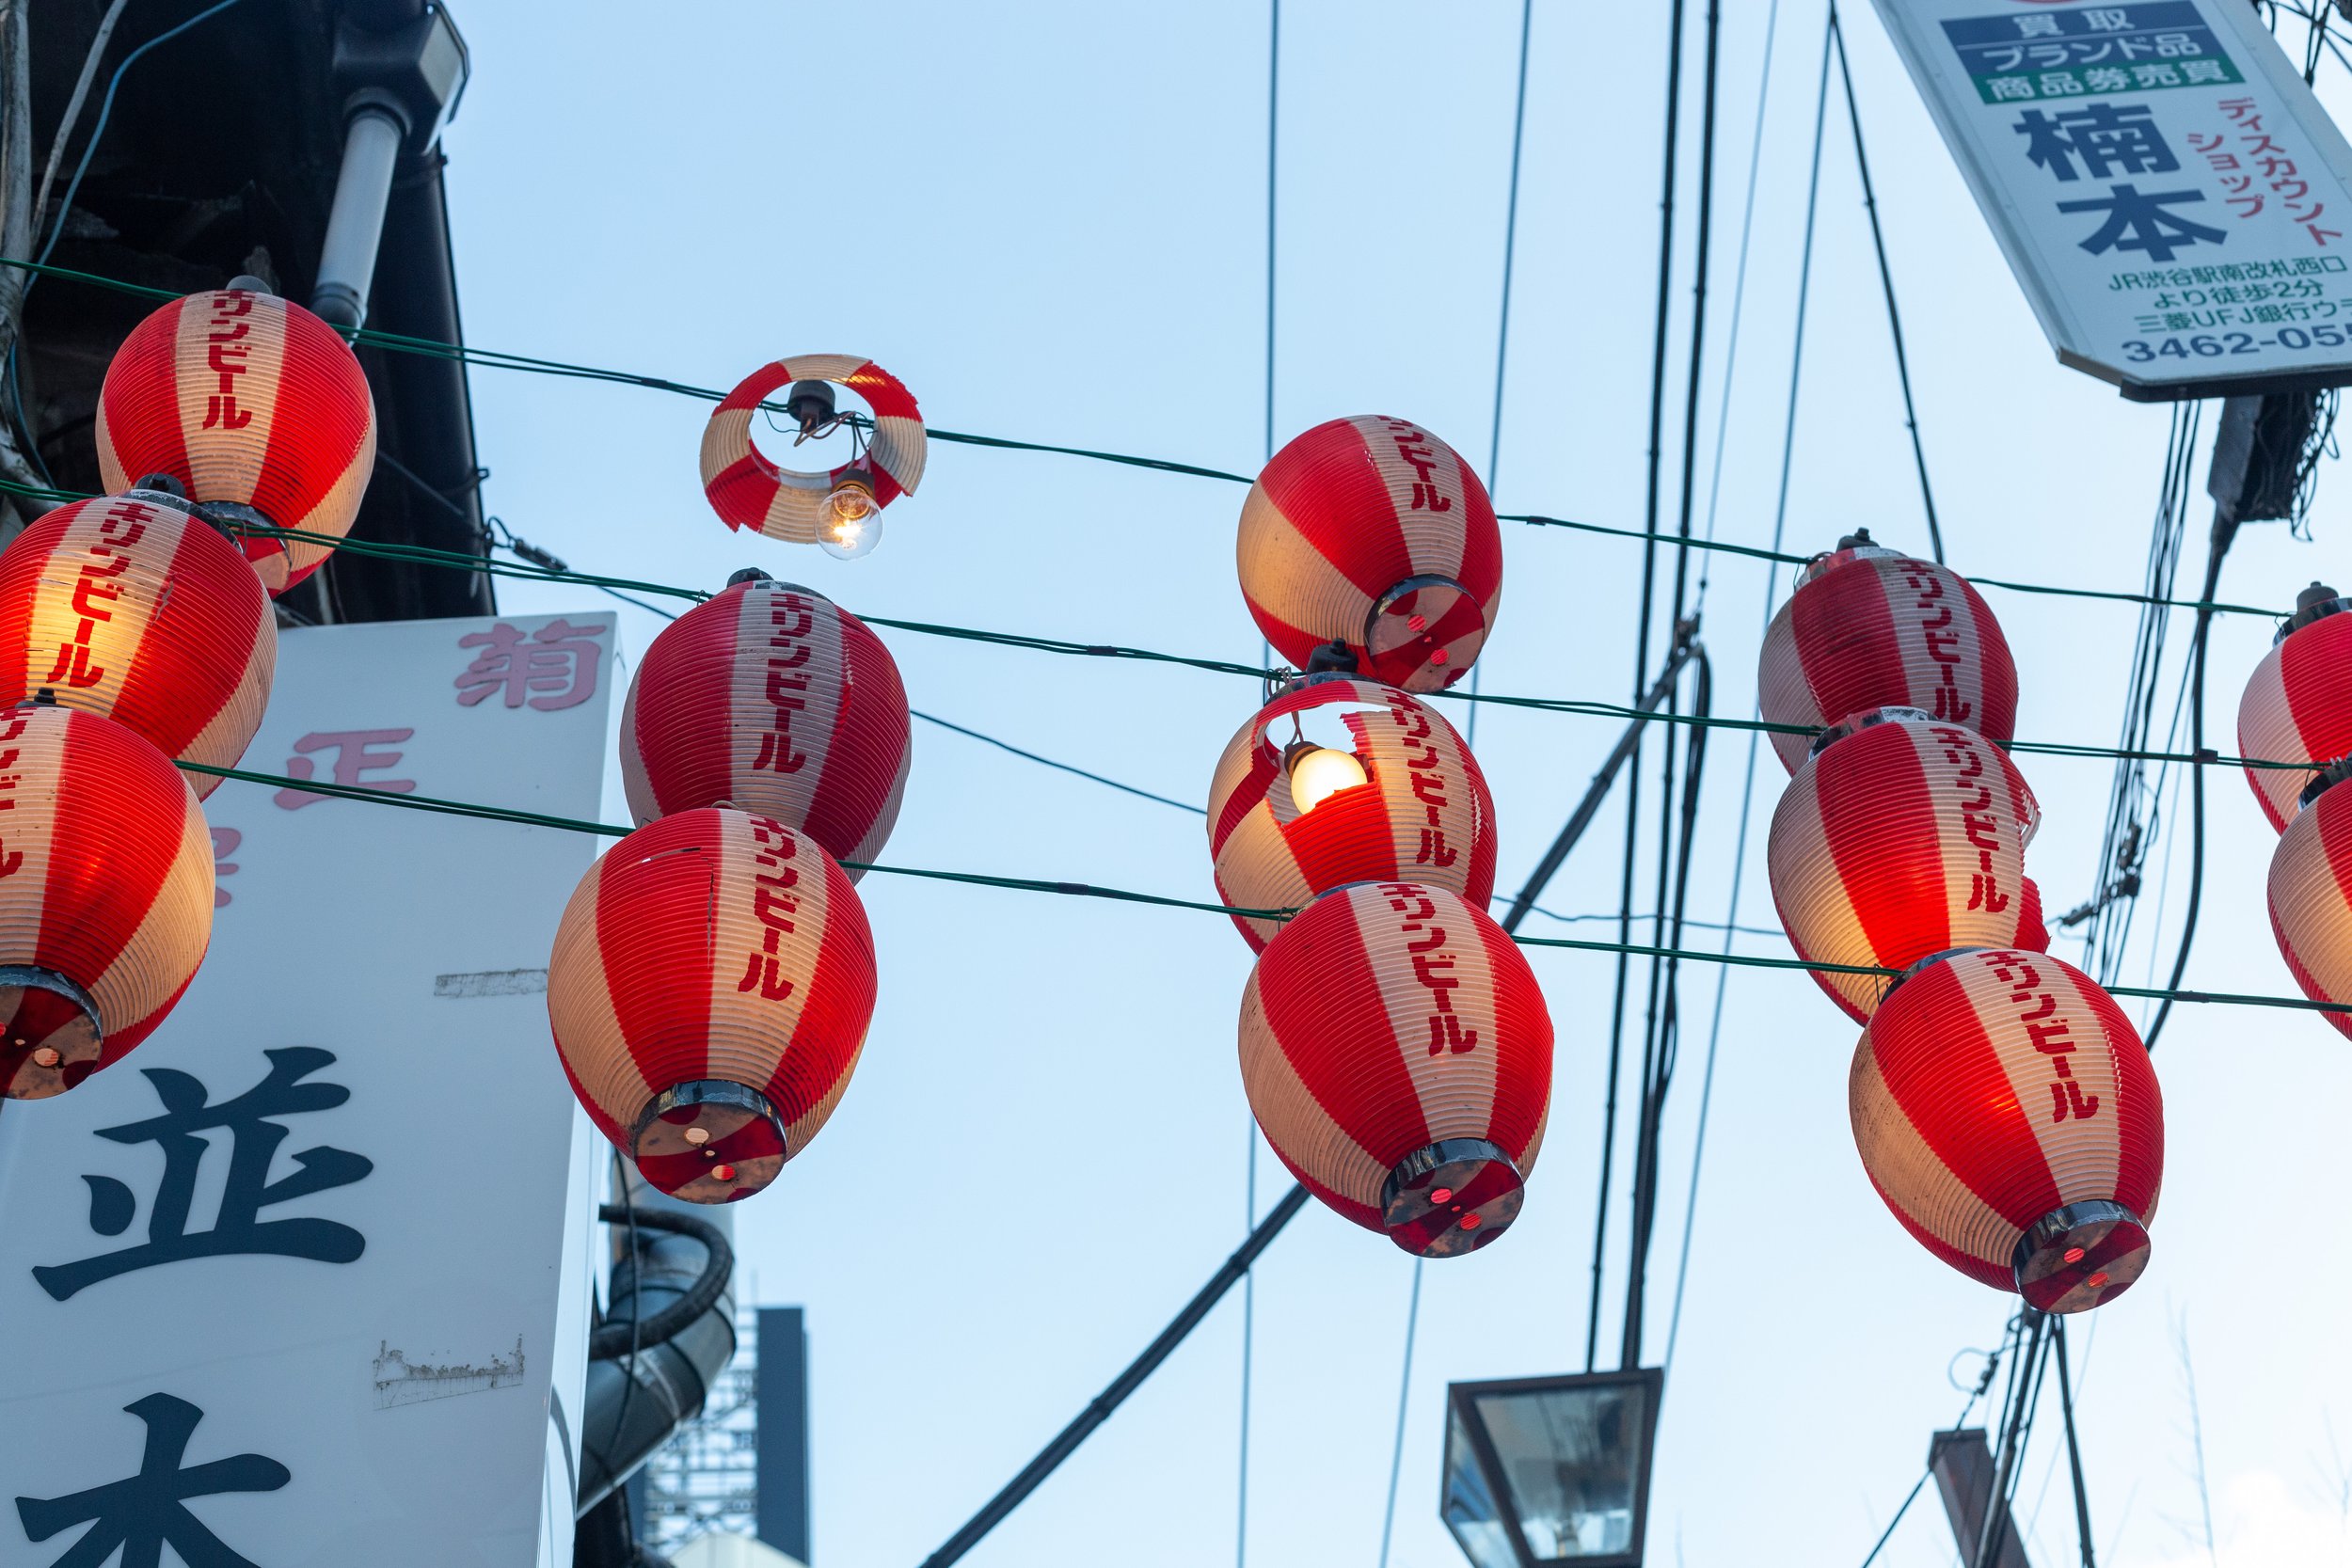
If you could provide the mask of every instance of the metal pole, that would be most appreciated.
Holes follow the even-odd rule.
[[[1239,1248],[1145,1351],[1066,1427],[1035,1458],[925,1562],[922,1568],[945,1568],[961,1558],[1040,1486],[1167,1358],[1213,1308],[1303,1206],[1309,1194],[1295,1183]]]

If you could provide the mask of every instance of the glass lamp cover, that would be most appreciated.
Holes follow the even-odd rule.
[[[1626,1564],[1640,1561],[1656,1389],[1654,1372],[1457,1386],[1451,1412],[1443,1513],[1458,1543],[1476,1568],[1528,1568],[1553,1563]]]

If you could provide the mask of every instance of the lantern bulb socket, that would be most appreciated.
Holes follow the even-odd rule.
[[[805,379],[794,382],[786,396],[786,410],[799,428],[801,440],[812,437],[835,420],[837,408],[835,394],[832,383],[819,379]]]
[[[842,475],[827,498],[819,527],[818,544],[828,554],[842,560],[856,560],[869,553],[879,542],[882,527],[881,505],[867,474],[854,469]]]
[[[726,579],[726,587],[733,587],[747,583],[771,582],[771,575],[756,567],[747,567],[732,572]]]
[[[1370,778],[1361,762],[1354,754],[1299,740],[1286,749],[1285,765],[1293,805],[1302,816],[1334,794],[1367,784]]]

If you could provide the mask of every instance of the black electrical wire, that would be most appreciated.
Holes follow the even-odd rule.
[[[1933,560],[1942,564],[1945,553],[1917,420],[1902,328],[1867,152],[1843,32],[1835,0],[1831,0],[1829,26],[1836,53],[1863,191],[1889,320],[1907,425],[1913,448]]]
[[[2054,1325],[2056,1358],[2058,1371],[2060,1400],[2077,1527],[2081,1568],[2096,1568],[2086,1485],[2078,1444],[2069,1360],[2065,1320],[2061,1316]]]
[[[2194,942],[2201,909],[2206,847],[2204,767],[2190,768],[2191,814],[2190,885],[2181,938],[2166,990],[2177,994]],[[2207,754],[2204,743],[2204,703],[2211,613],[2201,611],[2195,625],[2190,659],[2190,700],[2191,754],[2201,758]],[[2222,562],[2234,538],[2237,524],[2217,515],[2211,533],[2202,597],[2209,600],[2217,586]],[[2173,996],[2166,995],[2143,1038],[2152,1053],[2170,1015]]]

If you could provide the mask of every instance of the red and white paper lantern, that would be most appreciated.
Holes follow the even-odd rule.
[[[138,1045],[175,1006],[205,956],[212,928],[215,876],[210,836],[201,808],[178,768],[148,741],[112,721],[60,706],[28,705],[0,713],[0,1091],[9,1098],[37,1099],[62,1093]]]
[[[2290,821],[2274,853],[2268,875],[2267,903],[2277,942],[2298,986],[2312,1000],[2352,1002],[2352,791],[2331,783]],[[2352,1014],[2331,1011],[2320,1014],[2338,1031],[2352,1038]]]
[[[1493,801],[1483,774],[1457,733],[1427,705],[1394,688],[1342,675],[1313,677],[1278,697],[1231,739],[1213,774],[1206,822],[1221,901],[1241,908],[1285,909],[1306,905],[1315,895],[1351,881],[1410,879],[1446,888],[1484,910],[1493,891],[1496,853]],[[1306,784],[1294,792],[1295,764],[1314,767],[1321,749],[1305,740],[1301,722],[1335,706],[1343,712],[1320,716],[1327,732],[1343,724],[1360,782],[1318,798]],[[1282,929],[1282,922],[1234,916],[1252,950],[1261,950]]]
[[[1542,1137],[1550,1088],[1552,1027],[1541,992],[1520,951],[1494,921],[1452,892],[1425,884],[1385,882],[1351,886],[1326,895],[1292,920],[1263,954],[1245,990],[1239,1050],[1246,1090],[1260,1126],[1286,1166],[1328,1207],[1419,1256],[1450,1257],[1487,1244],[1517,1217]]]
[[[869,360],[849,355],[814,355],[771,362],[745,378],[718,404],[706,427],[701,447],[701,475],[709,504],[730,529],[751,531],[791,543],[823,543],[834,519],[832,498],[846,483],[866,490],[876,510],[918,487],[926,459],[926,436],[916,400],[896,377]],[[799,380],[819,380],[842,386],[861,396],[873,412],[864,455],[826,471],[806,472],[782,468],[753,443],[752,427],[762,402]]]
[[[877,997],[875,958],[866,917],[848,879],[812,838],[770,816],[709,808],[671,815],[625,837],[588,872],[563,912],[548,968],[548,1006],[557,1052],[588,1115],[655,1186],[693,1202],[731,1202],[764,1188],[824,1125],[850,1082]]]
[[[1770,723],[1822,727],[1869,708],[1895,706],[1919,707],[1939,721],[1965,725],[1993,741],[2013,738],[2018,683],[2010,648],[1990,609],[1966,579],[1944,567],[1875,546],[1851,544],[1807,565],[1804,579],[1771,623],[1759,659],[1758,694],[1762,718]],[[1810,739],[1802,734],[1772,733],[1773,750],[1792,774],[1805,760]]]
[[[2250,768],[2244,771],[2273,828],[2283,832],[2301,809],[2300,797],[2321,767],[2352,753],[2352,600],[2336,596],[2333,590],[2315,583],[2298,598],[2298,608],[2252,674],[2240,704],[2237,745],[2242,757],[2260,761],[2311,763],[2311,770]]]
[[[626,793],[637,822],[716,804],[765,815],[804,831],[836,859],[868,863],[886,841],[898,815],[912,756],[911,716],[900,675],[887,648],[862,621],[813,591],[764,579],[738,583],[680,617],[657,637],[632,677],[622,719],[620,750]]]
[[[1905,980],[1878,1008],[1857,1048],[1850,1079],[1850,1109],[1862,1164],[1898,1220],[1935,1256],[1985,1285],[2014,1290],[2040,1310],[2070,1313],[2095,1307],[2130,1287],[2145,1267],[2162,1173],[2164,1137],[2161,1095],[2146,1050],[2122,1010],[2091,978],[2049,955],[1978,949],[1939,960]]]
[[[1931,955],[1960,947],[2041,947],[2046,943],[2038,892],[2024,875],[2024,851],[2038,819],[2038,807],[2024,779],[2002,751],[1964,726],[1936,722],[1916,709],[1881,709],[1861,717],[1798,770],[1776,808],[1767,848],[1771,881],[1780,918],[1798,955],[1810,961],[1900,970]],[[1851,1018],[1867,1022],[1890,983],[1883,976],[1816,972],[1814,979]]]
[[[352,351],[332,328],[302,307],[270,294],[237,289],[199,293],[160,307],[135,328],[113,357],[102,388],[95,427],[101,471],[106,490],[118,493],[151,472],[170,475],[199,502],[240,506],[269,525],[329,539],[247,538],[243,547],[270,594],[279,594],[318,569],[355,519],[375,459],[376,425],[370,387]]]
[[[1407,420],[1368,415],[1327,421],[1295,437],[1268,461],[1245,501],[1238,534],[1239,579],[1253,616],[1269,642],[1295,665],[1305,669],[1316,649],[1336,641],[1347,645],[1368,677],[1415,692],[1441,689],[1466,673],[1490,633],[1499,606],[1502,564],[1499,525],[1486,492],[1470,465],[1441,440]]]
[[[0,661],[0,705],[10,706],[36,696],[115,720],[175,758],[219,767],[235,766],[258,728],[269,696],[277,649],[276,620],[266,594],[237,547],[209,525],[158,493],[136,492],[72,503],[38,519],[0,551],[0,648],[16,650],[15,658]],[[190,772],[187,780],[200,799],[223,782],[216,776]]]

